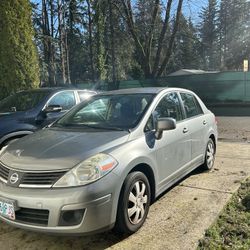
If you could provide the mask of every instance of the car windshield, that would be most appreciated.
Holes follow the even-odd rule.
[[[8,97],[4,99],[0,102],[0,112],[10,112],[25,111],[29,110],[33,108],[43,100],[49,93],[49,91],[23,91],[25,92],[20,92]]]
[[[119,95],[101,95],[92,97],[91,99],[81,104],[72,110],[54,124],[52,127],[61,127],[89,129],[120,130],[128,130],[136,126],[139,122],[146,111],[152,100],[154,96],[153,94],[123,94]]]

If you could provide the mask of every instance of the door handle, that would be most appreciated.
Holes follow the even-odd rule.
[[[207,123],[205,119],[203,122],[203,125],[206,125]]]
[[[188,131],[187,127],[186,129],[185,127],[183,130],[183,133],[187,133]]]

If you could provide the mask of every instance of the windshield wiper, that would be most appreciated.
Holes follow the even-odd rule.
[[[130,130],[128,129],[117,127],[100,126],[91,125],[87,124],[76,124],[72,123],[62,124],[57,124],[56,122],[55,126],[60,125],[60,127],[75,127],[79,128],[83,126],[84,127],[95,129],[113,130],[118,131],[126,131],[130,132]]]
[[[92,128],[99,129],[111,130],[120,131],[128,131],[129,133],[129,129],[122,128],[118,127],[113,127],[99,126],[91,126]],[[88,125],[87,125],[85,126],[90,126]]]

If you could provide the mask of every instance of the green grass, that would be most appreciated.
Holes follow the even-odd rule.
[[[250,179],[249,179],[243,183],[238,191],[232,198],[223,211],[215,223],[207,230],[203,239],[199,241],[198,250],[225,250],[229,249],[250,250]]]

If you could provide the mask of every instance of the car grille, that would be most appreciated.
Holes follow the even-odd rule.
[[[24,208],[20,208],[19,210],[15,212],[16,217],[16,221],[19,222],[30,224],[45,226],[49,225],[48,224],[49,212],[49,210],[35,209]]]
[[[27,187],[42,188],[46,188],[50,187],[66,173],[68,171],[47,171],[39,172],[41,171],[33,172],[28,172],[16,170],[16,172],[21,174],[21,180],[19,186],[20,187]],[[0,180],[5,183],[9,182],[8,181],[10,169],[2,164],[0,162]]]
[[[65,171],[60,171],[62,172],[51,172],[29,173],[24,173],[21,183],[21,185],[53,185],[62,175],[66,173]]]
[[[5,167],[0,163],[0,178],[6,181],[7,182],[8,177],[9,173],[9,169]]]

